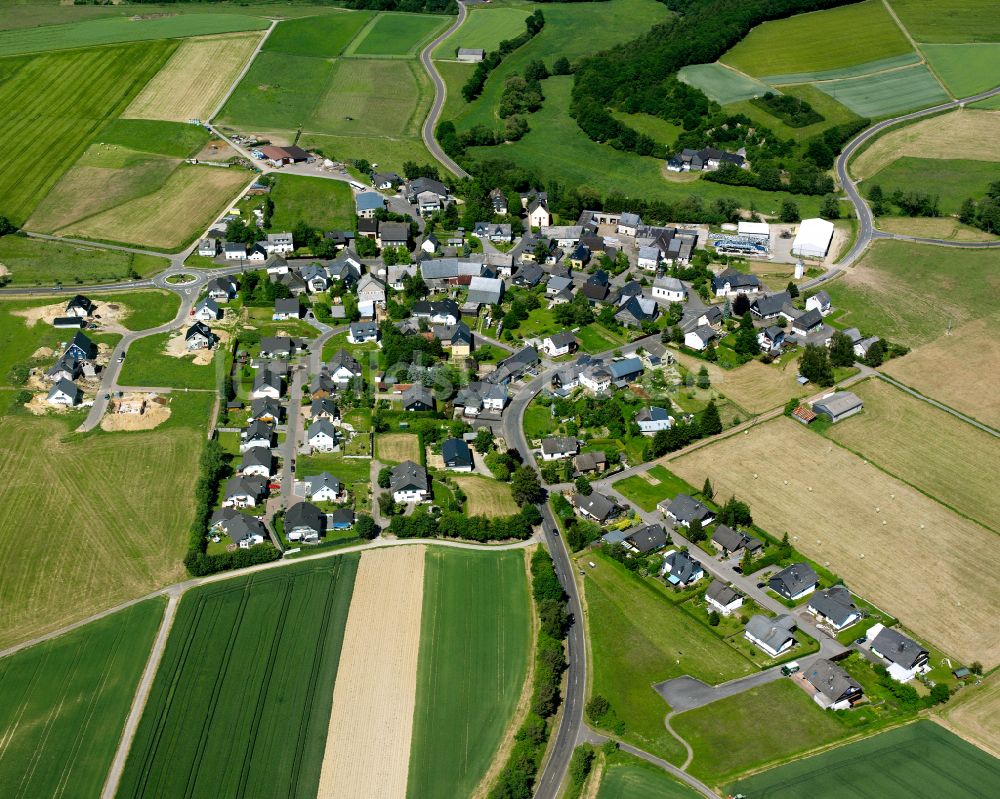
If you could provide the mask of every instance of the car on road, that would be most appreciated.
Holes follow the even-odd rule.
[[[125,360],[125,352],[123,352],[119,355],[118,360],[118,362],[121,363]]]
[[[104,398],[104,400],[110,400],[110,395],[109,393],[105,393]]]
[[[766,584],[763,582],[758,582],[755,586],[759,589],[764,588]]]

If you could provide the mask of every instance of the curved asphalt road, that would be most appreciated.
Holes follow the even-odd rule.
[[[875,229],[873,216],[869,207],[858,191],[856,184],[849,176],[847,166],[850,159],[862,145],[892,126],[963,106],[999,94],[1000,86],[990,90],[968,97],[917,111],[880,122],[864,130],[845,147],[836,162],[837,176],[855,209],[859,224],[858,238],[854,245],[839,263],[840,267],[850,265],[860,256],[874,239],[894,239],[935,245],[974,249],[990,248],[1000,246],[1000,242],[958,242],[940,239],[916,237],[882,232]]]
[[[421,62],[434,83],[435,91],[434,101],[422,128],[422,138],[427,148],[450,172],[459,177],[469,177],[469,174],[444,152],[435,138],[435,131],[446,97],[447,89],[443,80],[433,64],[431,54],[436,47],[462,25],[468,13],[465,4],[459,0],[458,4],[459,12],[456,22],[426,46],[420,55]]]

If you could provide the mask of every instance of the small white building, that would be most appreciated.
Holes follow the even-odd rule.
[[[672,277],[663,277],[655,280],[652,286],[651,293],[653,298],[670,302],[684,302],[687,297],[687,291],[683,284],[679,279]]]
[[[643,408],[636,415],[635,420],[641,431],[644,435],[654,435],[657,431],[670,429],[674,423],[674,419],[665,408],[652,406]]]
[[[705,350],[710,342],[715,338],[716,334],[715,330],[707,325],[701,325],[685,334],[684,344],[691,349],[699,351]]]
[[[245,244],[240,242],[227,242],[224,246],[224,255],[226,260],[244,260],[247,256],[247,249]]]
[[[457,55],[457,61],[465,63],[477,63],[483,61],[485,54],[484,49],[478,48],[459,48]]]

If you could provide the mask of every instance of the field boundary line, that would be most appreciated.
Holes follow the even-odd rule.
[[[1000,438],[1000,431],[995,429],[932,398],[900,382],[878,370],[874,370],[878,378],[922,401],[926,402],[941,410],[954,416],[964,422],[991,435],[996,438]]]
[[[355,33],[349,41],[344,46],[336,58],[352,57],[356,49],[367,34],[374,26],[379,18],[384,15],[384,11],[379,10],[374,13],[368,21],[360,28]]]
[[[175,618],[180,599],[180,594],[172,594],[168,600],[158,632],[141,678],[136,690],[115,754],[101,793],[101,799],[114,799],[124,771],[125,764],[153,685],[154,680],[165,652],[167,640]]]
[[[249,56],[246,62],[214,110],[205,121],[209,126],[215,118],[221,111],[237,87],[249,71],[253,63],[256,59],[270,35],[278,24],[279,20],[271,19],[271,23],[259,41],[257,46]]]

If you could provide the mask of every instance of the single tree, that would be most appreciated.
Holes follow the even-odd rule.
[[[587,478],[580,474],[575,481],[575,487],[580,494],[587,496],[593,492],[593,488]]]
[[[790,200],[787,200],[782,203],[780,211],[780,221],[784,223],[791,223],[799,221],[801,217],[800,212],[796,203]]]
[[[701,389],[708,389],[711,385],[708,371],[706,366],[702,365],[699,370],[696,382],[696,385]]]
[[[793,299],[798,298],[800,293],[798,287],[792,280],[786,285],[786,290]]]
[[[386,466],[381,469],[380,470],[377,477],[377,483],[380,488],[386,489],[390,487],[391,481],[392,471],[391,467]]]
[[[715,435],[722,432],[723,428],[719,412],[715,404],[714,400],[710,400],[708,404],[698,417],[698,427],[699,431],[703,437]]]
[[[708,615],[708,619],[710,626],[715,627],[719,625],[720,621],[720,616],[717,611],[713,610]]]
[[[477,452],[481,454],[485,454],[494,448],[494,442],[491,430],[487,427],[481,427],[477,432],[473,445]]]
[[[706,478],[703,485],[702,492],[702,496],[709,500],[712,500],[714,496],[714,488],[709,477]]]
[[[824,387],[833,385],[834,381],[833,370],[826,348],[818,345],[807,345],[800,358],[799,367],[800,374],[810,381]]]
[[[356,518],[354,530],[359,537],[366,540],[371,540],[377,537],[379,533],[379,529],[372,517],[366,514],[358,514]]]
[[[690,523],[686,532],[686,536],[691,542],[696,544],[706,538],[706,534],[703,528],[701,520],[697,519],[693,519]]]
[[[587,703],[585,709],[588,718],[592,723],[599,724],[610,711],[610,704],[606,698],[599,694],[592,697]]]
[[[884,362],[886,353],[886,344],[880,339],[869,346],[868,350],[865,357],[865,364],[871,367],[878,367]]]
[[[753,558],[749,549],[744,549],[740,564],[740,570],[745,575],[751,573],[753,561]]]
[[[832,335],[829,353],[831,364],[835,367],[848,367],[854,364],[855,356],[852,341],[845,333],[838,331]]]
[[[520,466],[513,472],[511,482],[512,497],[517,505],[537,504],[544,500],[545,492],[540,483],[537,471],[527,466]]]

